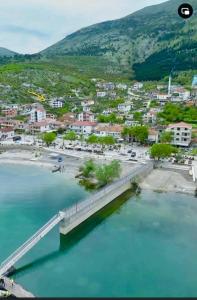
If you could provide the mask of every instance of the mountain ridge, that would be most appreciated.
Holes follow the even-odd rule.
[[[17,54],[17,53],[4,47],[0,47],[0,57],[4,57],[2,56],[7,57],[12,57]]]
[[[197,27],[197,21],[194,17],[197,10],[197,1],[193,0],[188,1],[194,7],[194,16],[190,19],[186,21],[180,18],[177,11],[179,4],[183,4],[181,0],[169,0],[169,1],[156,5],[146,7],[123,18],[107,21],[89,26],[81,29],[69,35],[57,43],[40,52],[43,57],[51,58],[57,56],[87,56],[103,57],[123,71],[131,72],[131,68],[140,78],[142,74],[138,69],[144,70],[146,66],[149,66],[150,58],[157,54],[161,56],[164,50],[168,49],[172,49],[172,57],[177,55],[178,50],[182,51],[181,59],[183,59],[183,70],[187,69],[187,50],[196,50],[191,54],[196,56],[197,53],[195,28]],[[168,66],[161,75],[165,76],[172,68],[173,61],[168,60]],[[190,40],[189,48],[183,51],[183,46],[188,43],[189,38]],[[197,69],[197,61],[195,60],[192,65]],[[155,79],[159,76],[156,74],[153,79]],[[163,56],[161,60],[163,64]]]

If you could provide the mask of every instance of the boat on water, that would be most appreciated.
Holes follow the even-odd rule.
[[[52,168],[52,173],[60,172],[61,170],[61,166],[54,166],[53,170]]]

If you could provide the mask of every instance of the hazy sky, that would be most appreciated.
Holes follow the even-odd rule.
[[[146,6],[160,3],[167,0],[0,0],[0,47],[4,47],[20,53],[34,53],[39,51],[62,39],[67,35],[83,27],[103,21],[119,18],[127,15]]]

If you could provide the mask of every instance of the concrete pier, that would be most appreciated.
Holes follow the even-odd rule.
[[[79,225],[104,207],[110,203],[125,192],[131,188],[131,182],[137,178],[139,180],[143,177],[148,175],[152,171],[153,167],[153,163],[151,162],[143,165],[139,165],[134,168],[131,174],[117,181],[103,189],[87,199],[78,204],[75,205],[69,209],[64,210],[65,216],[60,223],[60,233],[65,235],[71,231]]]
[[[4,281],[5,287],[5,288],[10,294],[10,295],[14,296],[18,298],[34,298],[35,296],[31,293],[27,291],[20,285],[15,282],[14,282],[10,279],[6,277],[2,277]]]
[[[4,276],[3,277],[5,284],[5,289],[12,295],[16,297],[34,297],[33,295],[25,290],[19,285],[12,281],[6,277],[6,272],[11,268],[29,251],[60,222],[60,233],[65,235],[71,231],[83,222],[100,210],[110,203],[125,192],[131,188],[131,183],[147,176],[153,169],[153,165],[152,161],[147,163],[141,164],[136,165],[132,170],[130,174],[118,180],[102,189],[79,203],[77,203],[71,207],[59,212],[52,218],[29,239],[5,260],[0,266],[0,276]]]

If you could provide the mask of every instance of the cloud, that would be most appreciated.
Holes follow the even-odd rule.
[[[51,35],[48,33],[39,31],[39,30],[25,28],[25,27],[16,26],[12,25],[8,25],[3,28],[3,30],[8,32],[10,33],[26,35],[30,36],[29,35],[38,37],[43,38],[47,38]]]
[[[37,52],[47,47],[63,38],[67,35],[83,27],[104,21],[119,18],[129,14],[148,5],[164,2],[165,0],[97,0],[20,0],[16,1],[10,0],[0,0],[0,47],[5,47],[20,53],[32,53]]]

